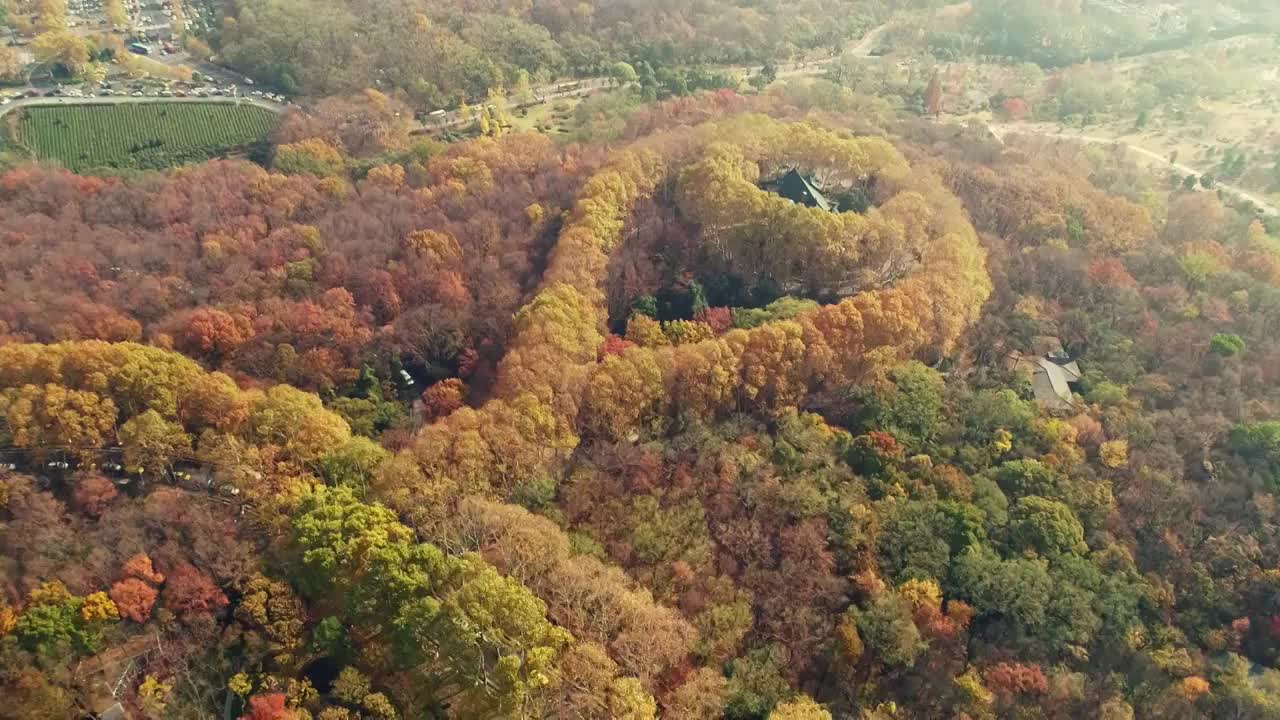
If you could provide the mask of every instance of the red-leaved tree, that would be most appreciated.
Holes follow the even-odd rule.
[[[202,612],[215,612],[225,607],[229,603],[224,594],[219,590],[210,577],[189,563],[184,562],[178,565],[170,574],[167,582],[164,587],[163,599],[166,607],[180,615]]]
[[[114,485],[109,479],[97,474],[90,474],[81,476],[72,494],[72,502],[74,506],[87,515],[93,518],[98,518],[106,509],[111,502],[117,497],[118,493]]]
[[[248,702],[248,712],[241,716],[240,720],[282,720],[288,716],[285,695],[281,693],[253,695]]]
[[[447,415],[460,408],[465,404],[467,387],[462,381],[456,378],[450,378],[429,387],[422,394],[421,398],[423,402],[426,419],[431,420]]]
[[[136,578],[157,586],[164,581],[165,576],[154,569],[151,558],[143,553],[138,553],[128,559],[122,569],[122,575],[127,578]]]
[[[114,584],[110,590],[109,595],[122,616],[141,624],[148,621],[158,593],[155,588],[136,578],[128,578]]]

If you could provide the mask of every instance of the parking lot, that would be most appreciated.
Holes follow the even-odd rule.
[[[135,38],[158,42],[171,38],[179,28],[175,27],[176,18],[181,15],[181,31],[201,35],[212,29],[220,21],[217,6],[208,0],[189,0],[175,4],[172,0],[142,2],[138,0],[122,0],[123,8],[128,17],[128,24],[111,26],[103,0],[68,0],[68,25],[70,29],[83,33],[109,31]]]
[[[107,64],[108,74],[104,82],[71,83],[58,81],[48,70],[33,65],[27,84],[0,91],[0,106],[10,105],[21,99],[60,98],[66,101],[99,98],[248,98],[258,103],[285,105],[289,99],[273,91],[256,86],[253,80],[188,53],[182,45],[182,36],[198,37],[221,21],[221,11],[215,0],[119,0],[120,9],[128,19],[127,23],[113,25],[108,18],[109,0],[68,0],[66,23],[71,32],[88,37],[115,36],[131,56],[137,58],[134,62]],[[30,38],[18,35],[10,30],[9,45],[21,48],[30,44]]]

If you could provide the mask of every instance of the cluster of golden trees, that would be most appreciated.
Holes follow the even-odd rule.
[[[324,408],[317,396],[281,384],[266,390],[241,390],[231,378],[220,372],[207,373],[197,363],[174,352],[137,344],[84,341],[49,345],[19,344],[0,346],[0,445],[25,449],[42,458],[55,448],[92,465],[101,461],[99,449],[121,447],[127,470],[158,478],[180,461],[204,463],[229,473],[225,479],[259,501],[277,505],[279,488],[250,480],[254,467],[293,465],[293,473],[353,439],[346,421]]]
[[[860,178],[875,174],[881,201],[875,219],[834,220],[850,227],[875,225],[875,241],[907,243],[920,260],[892,287],[861,292],[832,305],[818,306],[792,319],[720,335],[692,334],[690,343],[657,347],[636,346],[598,360],[608,318],[604,286],[610,254],[625,241],[634,204],[682,176],[651,150],[624,150],[586,183],[561,232],[538,292],[518,314],[509,350],[500,365],[493,398],[481,408],[462,408],[420,431],[411,453],[388,462],[372,479],[377,492],[408,519],[444,545],[477,552],[527,584],[548,603],[548,616],[585,642],[574,653],[598,652],[612,662],[592,676],[591,684],[610,688],[622,675],[637,678],[650,693],[654,677],[673,668],[697,641],[697,632],[678,615],[656,605],[647,591],[632,589],[626,578],[591,558],[571,555],[567,536],[552,523],[483,498],[526,499],[553,496],[562,465],[584,438],[623,440],[666,429],[674,418],[712,421],[741,411],[770,419],[802,403],[810,393],[841,387],[928,348],[946,354],[978,313],[991,288],[978,239],[957,202],[931,174],[912,170],[892,147],[881,141],[849,139],[811,125],[790,125],[753,117],[751,122],[706,126],[693,134],[707,153],[738,153],[772,169],[794,163]],[[696,677],[672,695],[694,698],[710,692]],[[735,143],[712,145],[714,137]]]
[[[663,177],[662,164],[651,154],[625,152],[586,182],[553,251],[538,294],[518,312],[510,347],[499,368],[495,398],[480,409],[463,408],[421,432],[413,450],[430,483],[395,476],[383,489],[389,497],[409,500],[401,507],[421,520],[431,520],[423,514],[449,513],[449,500],[476,493],[508,495],[549,480],[551,469],[577,446],[579,440],[574,427],[581,395],[595,361],[607,317],[602,283],[610,249],[621,242],[628,212],[637,199],[652,190]],[[424,503],[417,496],[426,491],[436,502]]]
[[[294,520],[294,535],[314,519],[320,541],[328,542],[331,516],[365,517],[377,511],[353,495],[307,494],[320,478],[349,488],[368,488],[443,550],[473,552],[530,589],[546,606],[546,618],[572,633],[555,665],[579,679],[574,683],[557,682],[537,693],[557,715],[604,701],[612,717],[652,718],[659,694],[674,717],[702,717],[725,681],[714,673],[696,673],[667,688],[700,641],[696,626],[600,559],[573,551],[569,536],[554,523],[493,500],[553,498],[566,461],[585,438],[619,442],[666,430],[674,420],[714,421],[739,413],[776,420],[817,392],[840,388],[928,349],[945,355],[976,316],[991,289],[978,239],[957,202],[931,173],[912,169],[887,142],[844,137],[814,125],[791,125],[753,117],[705,126],[678,138],[665,153],[639,147],[623,150],[584,183],[565,220],[538,289],[518,314],[488,402],[478,408],[462,407],[420,431],[409,451],[396,456],[351,433],[347,423],[321,406],[317,397],[283,386],[251,391],[174,353],[141,345],[92,342],[0,347],[0,442],[30,448],[123,446],[131,465],[153,469],[185,457],[236,470],[228,479],[265,507],[281,511],[276,522],[264,516],[264,526],[283,535],[290,510],[312,508]],[[717,213],[735,210],[706,205],[739,197],[713,197],[716,183],[694,188],[691,178],[725,158],[742,174],[722,176],[755,209],[761,196],[747,178],[792,165],[855,183],[874,177],[877,208],[864,216],[833,216],[831,236],[794,232],[797,241],[849,244],[850,265],[907,246],[913,260],[898,281],[747,330],[673,333],[679,340],[602,354],[609,317],[605,288],[610,257],[628,241],[630,219],[638,203],[661,194]],[[713,222],[705,223],[706,241],[715,242]],[[431,553],[405,545],[394,553]],[[789,214],[803,227],[804,211]]]
[[[428,481],[386,487],[393,497],[429,492],[435,501],[475,493],[509,496],[550,481],[551,470],[577,445],[582,435],[622,438],[654,429],[679,416],[708,420],[738,411],[770,416],[799,403],[813,390],[845,386],[877,368],[930,348],[944,355],[977,315],[990,290],[983,251],[960,206],[934,175],[910,169],[899,153],[882,140],[850,139],[810,124],[786,125],[757,115],[702,127],[693,137],[707,149],[704,158],[679,174],[683,197],[708,221],[707,236],[714,237],[715,217],[749,217],[764,191],[745,190],[747,208],[732,208],[734,199],[716,195],[715,181],[702,188],[692,180],[727,157],[754,158],[763,169],[797,164],[856,179],[875,174],[881,205],[871,216],[831,216],[832,236],[796,234],[797,242],[844,244],[856,256],[858,235],[873,244],[872,255],[905,243],[920,257],[912,272],[891,287],[866,291],[784,321],[673,347],[631,349],[597,363],[608,317],[602,288],[610,252],[622,242],[633,204],[676,175],[651,151],[624,151],[585,184],[551,257],[540,292],[518,313],[511,346],[500,366],[494,400],[480,409],[464,409],[423,430],[413,448]],[[448,504],[412,502],[403,506],[413,513],[448,513]],[[744,175],[731,184],[750,184]]]

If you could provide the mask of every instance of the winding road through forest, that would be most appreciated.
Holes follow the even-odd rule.
[[[73,97],[65,96],[20,98],[0,107],[0,117],[22,107],[69,105],[90,105],[175,102],[199,102],[229,104],[245,103],[283,114],[289,104],[277,103],[245,94],[237,97],[163,97],[150,95],[137,97],[128,95],[85,97]],[[541,102],[587,95],[612,87],[614,83],[609,77],[597,76],[563,80],[532,89],[530,94]],[[828,65],[839,59],[841,55],[832,56],[805,62],[779,64],[777,68],[779,78],[811,76],[823,73]],[[846,55],[869,56],[882,36],[893,24],[892,20],[873,28],[848,47]],[[419,125],[419,130],[427,131],[453,127],[471,121],[471,117],[464,117],[456,110],[447,110],[444,115],[428,119]],[[727,65],[716,68],[722,71],[744,72],[749,75],[761,72],[764,66]],[[207,75],[212,73],[208,68],[202,66],[199,70]],[[18,90],[38,90],[33,85]],[[220,68],[229,77],[235,77],[224,68]],[[509,95],[508,102],[515,102]]]
[[[1064,140],[1085,144],[1122,146],[1145,159],[1173,170],[1184,175],[1203,176],[1205,172],[1184,164],[1174,161],[1156,152],[1121,140],[1078,133],[1064,132],[1031,123],[989,123],[988,128],[994,136],[1002,141],[1009,134],[1025,134]],[[1280,207],[1255,194],[1236,186],[1218,181],[1213,188],[1253,204],[1267,215],[1280,216]]]
[[[232,104],[248,104],[282,114],[289,105],[250,96],[226,97],[213,96],[204,98],[189,97],[131,96],[123,95],[104,97],[44,97],[22,98],[0,107],[0,118],[18,108],[39,106],[186,102]],[[1151,150],[1121,140],[1078,133],[1063,132],[1053,127],[1032,123],[989,123],[987,127],[998,140],[1012,134],[1035,135],[1086,144],[1122,146],[1147,160],[1186,175],[1203,176],[1204,171],[1179,163]],[[893,19],[873,28],[849,46],[844,54],[802,62],[778,65],[778,78],[791,78],[823,74],[828,66],[842,57],[869,57],[879,45],[881,39],[893,25]],[[532,90],[532,94],[540,102],[590,95],[613,86],[611,79],[606,77],[588,77],[546,85]],[[1280,207],[1256,194],[1227,183],[1217,182],[1215,188],[1252,204],[1268,215],[1280,216]],[[458,126],[472,120],[451,109],[443,115],[428,119],[418,126],[418,133]],[[733,66],[718,67],[722,71],[745,72],[748,76],[762,72],[763,66]]]
[[[18,108],[67,105],[98,105],[186,103],[247,104],[282,114],[289,106],[254,97],[192,97],[128,96],[100,97],[44,97],[22,98],[0,107],[0,118]],[[1012,134],[1025,134],[1095,145],[1120,145],[1147,160],[1185,175],[1203,176],[1205,171],[1177,162],[1151,150],[1117,139],[1072,132],[1063,132],[1053,127],[1035,123],[989,123],[987,127],[995,137],[1001,140]],[[1251,192],[1227,183],[1217,182],[1215,188],[1253,204],[1268,215],[1280,216],[1280,207]],[[609,85],[606,78],[591,78],[580,81],[574,89],[561,91],[550,85],[541,96],[547,101],[600,90]],[[825,59],[787,68],[786,77],[820,74],[833,59]],[[871,31],[853,49],[864,56],[873,49],[879,37],[889,26],[885,24]],[[453,126],[465,121],[453,111],[445,119],[424,124],[422,129],[436,129]]]

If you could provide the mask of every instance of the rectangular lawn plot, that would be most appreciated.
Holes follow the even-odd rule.
[[[204,103],[131,103],[115,105],[82,105],[27,108],[23,112],[18,131],[22,143],[40,160],[55,160],[76,172],[100,168],[158,169],[206,160],[263,139],[277,123],[277,115],[257,106]]]

